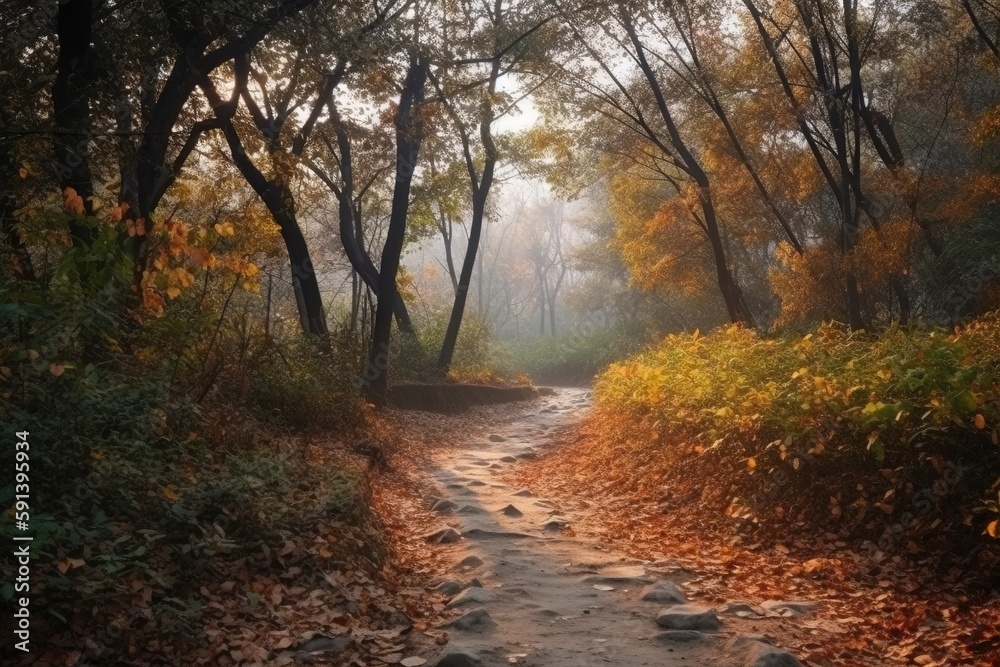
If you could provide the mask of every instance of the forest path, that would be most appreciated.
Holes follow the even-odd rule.
[[[538,667],[649,666],[789,667],[800,664],[792,655],[774,646],[762,635],[794,610],[731,605],[726,609],[685,603],[682,585],[693,574],[674,562],[646,562],[622,557],[595,541],[577,537],[571,528],[587,518],[525,489],[512,489],[500,479],[505,470],[557,444],[555,433],[577,422],[590,407],[590,393],[587,389],[560,388],[505,424],[496,424],[486,438],[469,437],[466,446],[437,454],[427,472],[435,495],[427,500],[441,519],[441,529],[424,536],[451,566],[449,578],[438,582],[437,591],[452,596],[448,604],[457,616],[440,627],[450,635],[435,664],[450,667],[521,664]]]

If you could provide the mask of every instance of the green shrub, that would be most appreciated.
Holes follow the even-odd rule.
[[[996,492],[988,490],[1000,474],[1000,451],[997,447],[1000,408],[1000,313],[993,313],[957,332],[889,330],[879,337],[849,333],[840,325],[826,324],[806,335],[765,338],[749,330],[729,325],[705,337],[698,334],[671,335],[651,350],[608,368],[594,384],[599,422],[616,425],[610,435],[622,455],[648,462],[671,461],[653,477],[668,480],[682,465],[705,465],[700,474],[729,477],[702,482],[729,501],[731,513],[758,512],[783,499],[802,504],[831,497],[833,519],[854,497],[858,519],[873,505],[900,515],[903,507],[940,508],[946,497],[954,496],[966,521],[973,505]],[[890,503],[871,490],[883,485]],[[696,477],[693,468],[687,469],[685,479]]]

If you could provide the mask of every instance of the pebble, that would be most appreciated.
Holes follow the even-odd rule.
[[[456,618],[442,624],[438,627],[445,628],[452,628],[460,630],[480,632],[487,630],[495,625],[492,619],[486,610],[481,608],[477,608],[469,611]]]
[[[473,569],[481,566],[485,563],[482,559],[474,555],[471,555],[466,557],[456,565],[456,569],[465,568]]]
[[[432,589],[436,592],[444,595],[453,596],[461,592],[463,587],[458,581],[452,580],[445,580]]]
[[[733,615],[744,618],[757,618],[767,616],[767,611],[760,607],[746,602],[728,602],[716,608],[716,611],[721,614]]]
[[[347,649],[353,642],[352,638],[347,636],[331,637],[320,635],[316,635],[295,648],[295,652],[306,654],[324,652],[341,652]]]
[[[764,642],[758,641],[752,641],[745,643],[741,643],[741,648],[747,651],[746,667],[802,667],[802,663],[789,652]]]
[[[447,608],[453,608],[473,604],[481,604],[491,602],[496,600],[496,595],[479,587],[471,587],[462,591],[446,604]]]
[[[482,664],[479,658],[472,654],[462,651],[454,651],[444,655],[435,663],[435,667],[478,667]]]
[[[666,630],[656,634],[653,638],[659,641],[670,642],[679,642],[684,643],[704,641],[714,639],[713,636],[694,630]]]
[[[716,630],[722,625],[713,609],[696,605],[684,604],[666,608],[657,613],[656,622],[660,627],[672,630]]]
[[[805,616],[816,610],[819,606],[819,602],[803,601],[787,601],[769,600],[761,603],[761,606],[764,610],[774,612],[784,617],[798,617]]]
[[[424,535],[423,539],[432,543],[447,544],[456,542],[461,539],[461,534],[453,528],[448,527],[444,527]]]
[[[687,601],[685,594],[675,583],[667,581],[661,581],[646,586],[641,592],[640,599],[644,601],[652,601],[667,604],[685,604]]]
[[[458,507],[456,503],[447,499],[440,499],[433,503],[432,509],[437,512],[444,513],[450,512]]]
[[[523,513],[516,507],[512,504],[509,504],[501,510],[504,515],[511,517],[522,517]]]

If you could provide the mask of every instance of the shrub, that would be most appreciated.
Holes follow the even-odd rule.
[[[618,424],[626,424],[616,436],[619,450],[646,462],[667,458],[673,471],[686,460],[712,461],[705,474],[729,474],[733,479],[710,490],[729,502],[729,512],[754,518],[784,500],[830,502],[827,518],[839,519],[853,499],[857,520],[876,506],[897,518],[931,487],[931,515],[949,498],[958,497],[966,518],[975,498],[982,499],[1000,472],[997,425],[1000,417],[1000,314],[994,312],[960,331],[909,332],[895,328],[878,337],[850,333],[837,324],[825,324],[807,335],[766,338],[744,328],[726,327],[708,335],[671,335],[653,349],[608,368],[596,382],[595,393],[599,414],[613,413]],[[888,483],[892,493],[882,499],[872,488]],[[819,497],[794,498],[806,488]]]

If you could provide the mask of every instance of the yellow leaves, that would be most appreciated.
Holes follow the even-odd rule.
[[[888,381],[892,376],[891,370],[883,368],[876,372],[876,376],[884,381]]]
[[[214,229],[219,236],[225,238],[230,238],[235,236],[235,229],[231,222],[223,222],[214,224]]]
[[[974,425],[976,429],[981,430],[986,429],[986,422],[985,418],[981,413],[977,413],[974,418]]]
[[[90,458],[95,461],[100,461],[104,459],[104,455],[102,451],[94,449],[96,450],[91,450],[90,454]]]
[[[168,276],[168,284],[182,288],[186,288],[191,287],[195,282],[195,276],[182,267],[177,267],[166,273]]]
[[[997,538],[1000,533],[1000,520],[992,520],[987,526],[984,532],[986,534],[993,538]]]
[[[757,466],[757,463],[754,457],[750,457],[747,461],[747,466],[749,470],[755,470]]]
[[[168,487],[161,487],[161,493],[164,498],[171,502],[175,502],[179,500],[180,496],[172,489]]]
[[[63,375],[65,371],[65,365],[54,362],[50,364],[49,369],[50,373],[57,378]]]
[[[109,213],[109,221],[113,224],[117,224],[122,219],[126,205],[124,204],[120,204],[117,206],[112,208]]]
[[[176,298],[181,294],[181,290],[179,288],[171,286],[166,289],[166,293],[168,297],[172,300]]]

